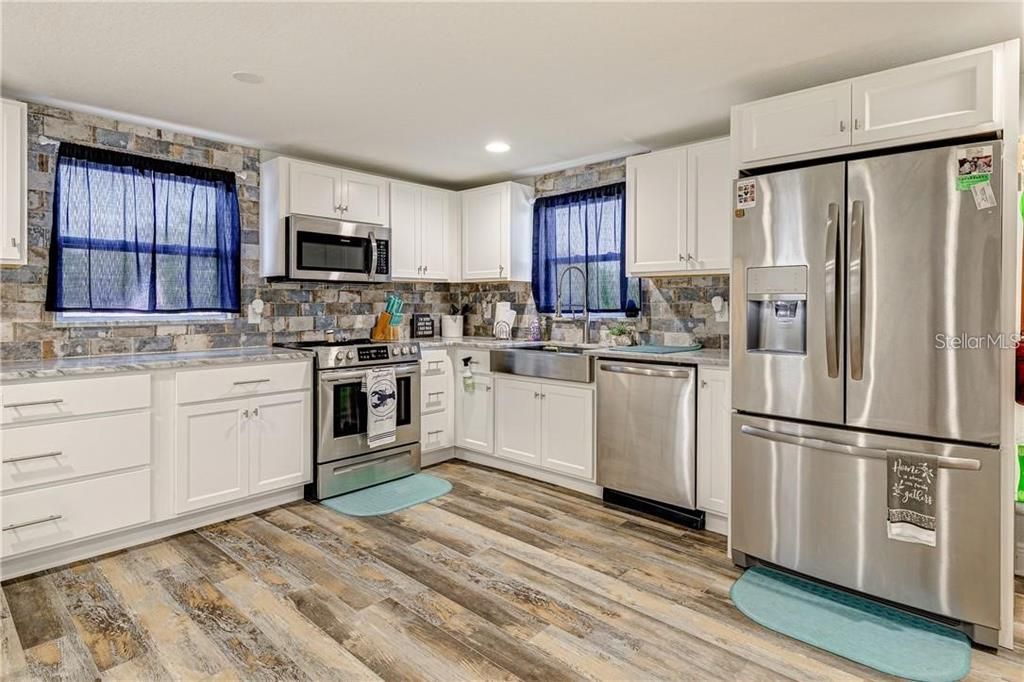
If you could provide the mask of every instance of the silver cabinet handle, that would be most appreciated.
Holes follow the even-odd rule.
[[[54,514],[46,517],[24,522],[8,524],[1,529],[4,531],[8,531],[23,528],[61,519],[64,517],[60,514]]]
[[[249,419],[249,414],[250,414],[248,409],[244,409],[242,413],[243,418]]]
[[[347,205],[342,205],[340,209],[342,213],[348,212],[349,208]]]
[[[444,432],[443,430],[435,430],[431,431],[427,432],[428,437],[433,435],[440,434]]]
[[[12,403],[4,405],[5,408],[18,408],[32,406],[47,405],[52,404],[56,405],[64,402],[63,398],[57,398],[55,399],[50,399],[34,401],[29,401],[17,403]]]
[[[701,388],[707,388],[708,385],[706,380],[701,380]]]
[[[11,237],[10,240],[12,248],[17,246],[17,241],[16,237]]]
[[[538,392],[534,392],[534,398],[537,399],[539,398],[541,394]]]
[[[489,386],[485,386],[486,391],[488,392],[492,391],[492,386],[488,385]]]
[[[846,128],[846,124],[844,120],[840,120],[839,124],[839,128],[840,132],[845,132]]]
[[[499,276],[501,276],[503,274],[504,266],[499,264],[499,268],[498,266],[499,272]]]
[[[439,391],[437,392],[428,392],[428,402],[432,401],[432,397],[435,396],[439,396],[443,395],[444,391]]]
[[[764,429],[748,425],[741,425],[740,430],[744,434],[772,441],[831,452],[865,458],[878,459],[886,459],[888,452],[905,452],[909,454],[927,454],[894,449],[890,450],[864,447],[851,444],[815,438],[811,438],[783,432]],[[936,455],[938,460],[937,467],[956,470],[978,471],[981,469],[981,462],[976,459],[951,457]]]
[[[685,260],[684,255],[680,253],[678,256],[680,262],[686,261]]]
[[[859,118],[855,118],[854,121],[854,127],[855,131],[860,129],[860,125]]]
[[[687,370],[665,370],[619,365],[607,365],[601,365],[601,370],[609,372],[659,378],[688,379],[691,373]]]
[[[255,407],[252,413],[253,417],[259,417],[259,407]]]
[[[825,293],[825,338],[827,369],[828,377],[837,378],[839,371],[837,333],[838,335],[837,320],[836,267],[838,259],[838,231],[839,207],[837,203],[828,203],[828,214],[826,228]]]
[[[22,456],[5,459],[1,462],[4,464],[11,464],[21,462],[30,461],[38,459],[54,457],[58,457],[62,455],[62,450]]]
[[[864,302],[863,281],[864,255],[864,205],[862,200],[853,200],[852,205],[849,268],[848,274],[850,323],[849,335],[850,343],[850,375],[853,380],[863,380],[863,321],[864,315],[863,306]]]
[[[246,385],[256,384],[270,382],[270,378],[262,378],[258,379],[234,381],[233,384],[237,386]]]

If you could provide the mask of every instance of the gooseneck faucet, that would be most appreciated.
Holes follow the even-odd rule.
[[[590,312],[587,304],[588,292],[588,278],[585,270],[581,267],[577,265],[571,265],[565,268],[558,279],[556,289],[556,300],[555,319],[564,319],[561,310],[563,282],[566,276],[573,271],[578,271],[583,279],[583,315],[584,319],[583,344],[590,344]],[[572,318],[575,322],[575,311],[572,312]]]

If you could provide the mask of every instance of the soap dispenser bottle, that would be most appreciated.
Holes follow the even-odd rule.
[[[475,379],[471,367],[472,361],[472,357],[468,356],[462,359],[464,369],[462,373],[462,378],[463,388],[465,392],[470,393],[474,392],[475,388]]]

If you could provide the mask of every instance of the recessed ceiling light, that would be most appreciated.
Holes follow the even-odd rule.
[[[247,84],[263,84],[264,78],[258,74],[245,71],[237,71],[232,73],[232,77],[238,81]]]
[[[502,153],[510,151],[510,146],[508,143],[501,141],[494,141],[487,144],[485,148],[488,152],[495,153]]]

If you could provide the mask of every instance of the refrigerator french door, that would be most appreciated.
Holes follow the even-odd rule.
[[[746,178],[745,208],[737,208],[733,223],[733,387],[732,542],[738,563],[761,559],[842,586],[964,622],[975,639],[994,642],[999,616],[999,404],[999,295],[1002,246],[998,163],[992,163],[990,184],[997,204],[980,201],[959,180],[959,145],[830,163]],[[886,537],[885,452],[894,449],[941,456],[937,481],[938,539],[935,547],[891,541]],[[990,148],[992,159],[1000,159],[1000,142],[973,143]]]

